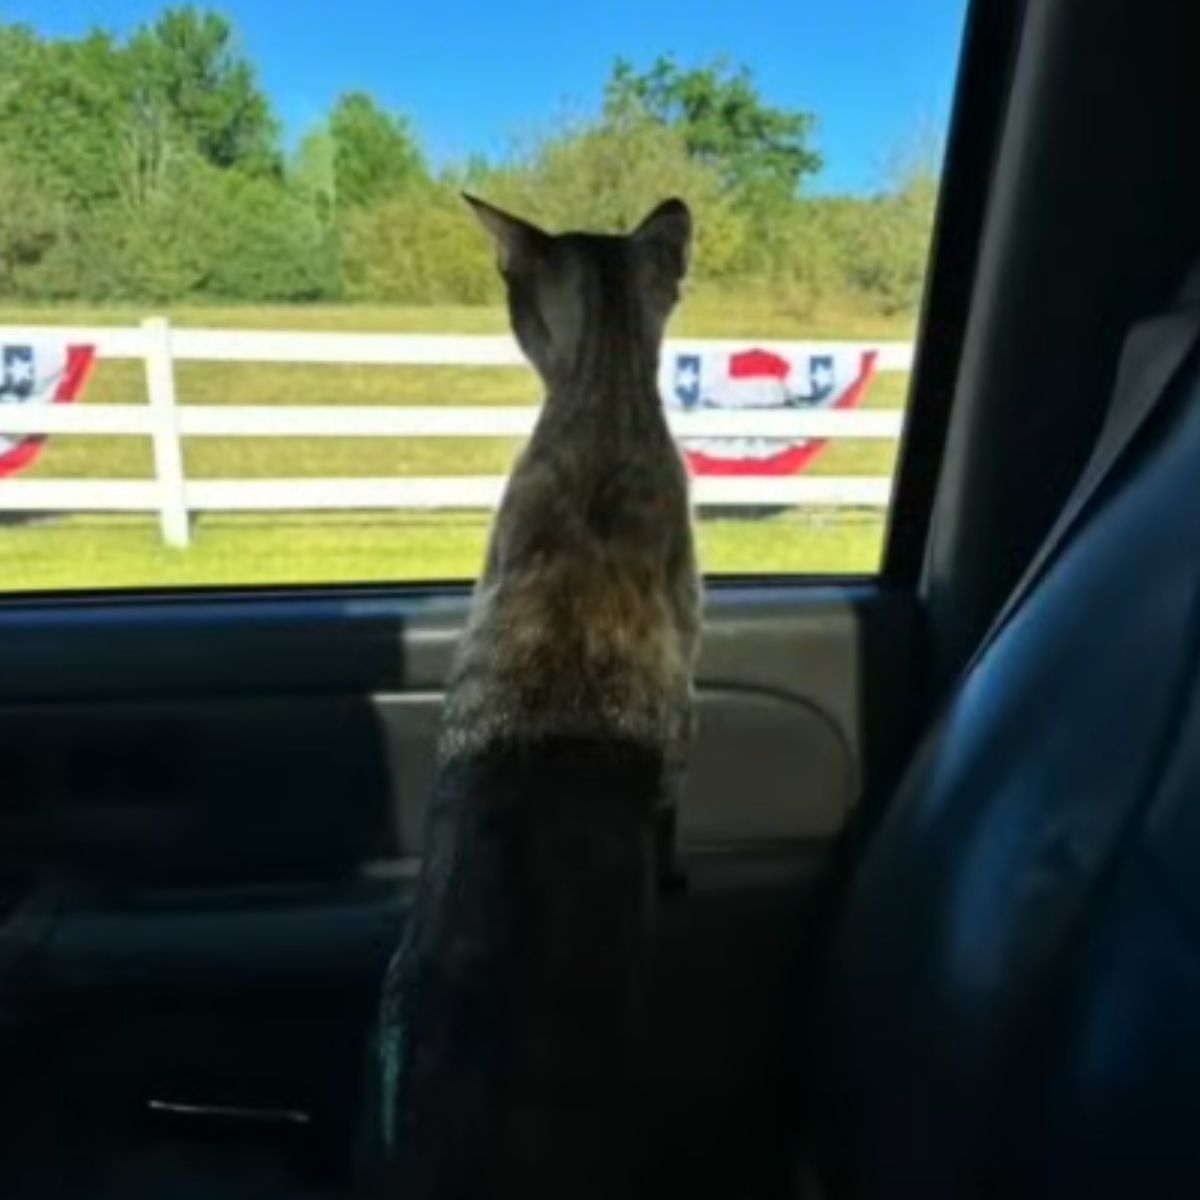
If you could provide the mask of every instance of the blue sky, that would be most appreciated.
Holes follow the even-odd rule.
[[[890,155],[923,130],[944,127],[952,98],[965,0],[599,0],[215,0],[207,5],[232,17],[292,140],[325,113],[339,91],[363,89],[412,117],[437,162],[474,152],[501,153],[512,137],[544,126],[558,115],[594,110],[614,56],[623,55],[643,65],[663,51],[689,64],[724,55],[753,69],[765,96],[774,104],[811,110],[820,116],[819,145],[826,159],[821,190],[865,190],[882,181]],[[98,24],[120,33],[156,17],[165,0],[0,0],[0,19],[27,22],[46,34],[72,36]]]

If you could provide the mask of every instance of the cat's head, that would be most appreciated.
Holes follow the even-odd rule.
[[[472,196],[465,196],[495,245],[500,273],[504,277],[513,332],[526,355],[548,385],[567,383],[604,371],[653,379],[666,322],[679,297],[679,288],[688,266],[692,222],[684,201],[670,198],[656,207],[632,232],[620,236],[570,232],[556,236]]]

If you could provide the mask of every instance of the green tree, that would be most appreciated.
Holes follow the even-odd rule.
[[[331,225],[334,217],[336,180],[334,163],[335,153],[334,139],[326,126],[322,125],[311,131],[304,137],[290,164],[289,177],[298,194],[305,198],[317,220],[327,227]]]
[[[191,6],[171,9],[124,41],[100,31],[75,39],[43,39],[29,28],[0,23],[0,290],[12,295],[158,301],[194,298],[300,301],[335,295],[409,302],[495,302],[500,294],[492,257],[457,193],[464,187],[553,228],[626,229],[666,195],[682,195],[697,217],[694,275],[806,315],[828,301],[910,312],[919,301],[936,196],[940,141],[924,134],[896,156],[882,188],[872,196],[808,196],[803,184],[818,168],[811,114],[767,104],[748,71],[719,63],[687,70],[665,57],[640,72],[625,61],[615,63],[598,118],[563,124],[493,163],[477,157],[434,180],[411,124],[364,93],[345,94],[284,167],[278,123],[226,18]]]
[[[178,154],[160,186],[147,193],[136,208],[115,202],[78,217],[44,258],[22,276],[22,291],[47,298],[172,301],[193,298],[297,303],[324,297],[335,290],[334,266],[327,238],[302,197],[275,179],[215,168],[193,152]]]
[[[584,228],[611,232],[630,228],[662,199],[674,194],[684,199],[693,210],[697,226],[696,262],[699,273],[717,277],[730,273],[746,235],[745,224],[714,170],[691,157],[680,133],[638,112],[631,111],[535,142],[504,167],[482,176],[474,183],[486,197],[552,229]]]
[[[336,265],[327,231],[302,194],[273,180],[225,174],[214,207],[220,233],[212,248],[212,266],[205,292],[217,297],[277,302],[300,302],[321,299],[337,292]]]
[[[447,182],[422,182],[348,214],[338,244],[341,275],[347,294],[353,298],[420,304],[446,302],[469,303],[497,302],[501,296],[493,252],[475,226],[457,187]]]
[[[134,300],[172,300],[198,294],[211,274],[212,244],[215,233],[207,166],[195,155],[180,158],[156,185],[137,198],[136,204],[115,201],[74,214],[43,258],[24,274],[22,292],[49,299]]]
[[[829,242],[837,249],[847,290],[887,313],[912,312],[918,307],[923,290],[939,186],[940,138],[924,130],[891,155],[884,188],[871,197],[844,197],[824,202],[829,207]]]
[[[0,26],[0,145],[72,208],[89,208],[119,195],[136,197],[143,185],[131,186],[131,159],[136,161],[135,174],[160,171],[169,148],[194,152],[216,167],[242,169],[252,173],[277,173],[279,129],[249,61],[239,53],[231,25],[221,16],[187,8],[166,11],[155,24],[137,31],[125,46],[100,31],[78,39],[43,39],[24,26]]]
[[[815,120],[810,113],[773,107],[764,101],[748,68],[733,69],[723,61],[691,69],[681,68],[672,57],[659,57],[646,71],[638,72],[627,60],[617,59],[605,91],[605,114],[611,118],[621,118],[638,111],[681,133],[689,154],[718,173],[727,187],[746,197],[766,191],[776,196],[792,197],[805,177],[820,170],[821,158],[810,146]]]
[[[112,197],[116,179],[113,149],[120,136],[123,114],[121,50],[107,34],[96,33],[75,41],[44,41],[26,27],[0,25],[0,147],[10,165],[67,208],[85,208]]]
[[[61,212],[58,203],[7,155],[0,149],[0,292],[11,293],[21,288],[23,271],[37,264],[54,243],[60,230]]]
[[[808,318],[847,291],[841,244],[834,235],[831,207],[837,204],[823,198],[806,198],[780,206],[767,229],[756,228],[745,239],[735,269],[739,282],[748,290],[754,290],[770,303],[798,317]]]
[[[381,199],[409,185],[429,177],[422,152],[408,120],[401,115],[387,113],[369,94],[354,92],[339,97],[329,118],[328,132],[333,144],[333,194],[336,208],[340,210],[359,208]]]
[[[219,14],[188,6],[165,11],[154,24],[135,32],[125,52],[127,64],[124,74],[130,119],[167,122],[174,137],[215,167],[240,169],[256,174],[280,172],[279,127],[265,93],[259,87],[253,65],[241,52],[231,23]]]

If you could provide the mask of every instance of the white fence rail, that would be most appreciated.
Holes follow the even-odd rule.
[[[181,442],[188,437],[390,437],[399,438],[524,437],[533,429],[536,407],[428,407],[179,405],[173,369],[176,361],[255,363],[508,367],[524,365],[519,350],[509,337],[271,332],[172,329],[163,318],[150,318],[137,328],[0,326],[0,344],[48,341],[94,345],[100,358],[144,360],[149,403],[144,405],[0,405],[0,435],[147,436],[153,444],[155,479],[146,481],[9,479],[0,482],[0,510],[156,512],[167,544],[187,546],[191,512],[392,509],[491,509],[499,502],[505,481],[498,477],[348,479],[188,480]],[[889,440],[900,436],[901,414],[895,411],[711,411],[668,414],[672,430],[681,438],[739,437]],[[888,478],[801,476],[791,477],[699,477],[692,482],[696,504],[727,506],[784,505],[886,507],[891,490]],[[861,349],[876,349],[878,371],[903,371],[911,368],[912,346],[900,343],[798,342],[755,341],[754,345],[786,355]],[[668,353],[744,350],[746,342],[677,339],[668,344]]]

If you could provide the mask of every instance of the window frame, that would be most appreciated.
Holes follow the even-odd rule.
[[[880,580],[890,585],[915,589],[920,583],[967,327],[986,212],[1025,11],[1025,0],[968,0],[960,62],[927,271],[924,296],[891,503],[886,518]]]
[[[794,573],[775,571],[705,575],[705,586],[731,590],[806,587],[849,590],[871,585],[912,590],[919,586],[951,413],[954,387],[961,358],[990,183],[1011,80],[1011,70],[1024,17],[1025,0],[967,0],[959,63],[914,355],[890,503],[884,517],[878,570],[871,572]],[[363,600],[429,596],[468,597],[474,582],[470,577],[424,581],[335,581],[306,584],[191,585],[184,587],[145,586],[0,592],[0,612],[26,608],[204,604],[231,602]]]

